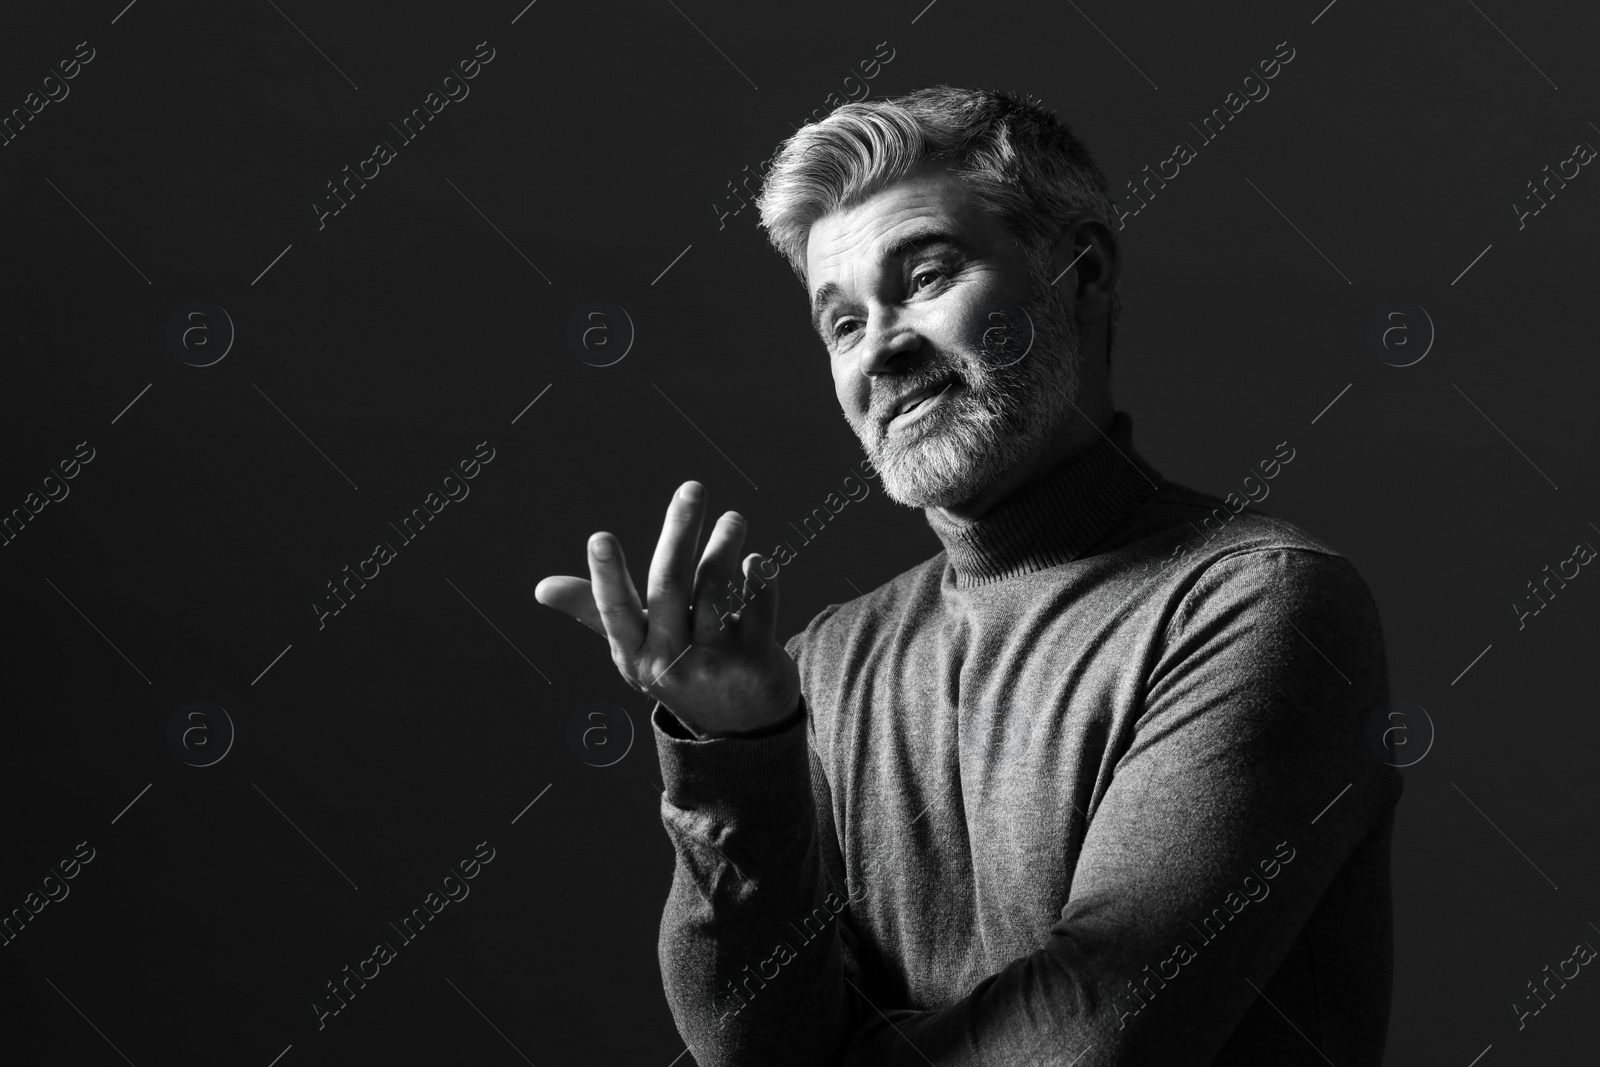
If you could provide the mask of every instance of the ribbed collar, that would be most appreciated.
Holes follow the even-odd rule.
[[[1096,443],[1008,497],[976,521],[960,523],[947,519],[936,509],[925,509],[926,519],[945,548],[949,564],[955,569],[955,587],[963,589],[1052,567],[1076,559],[1112,531],[1151,495],[1162,482],[1161,475],[1134,451],[1132,444],[1132,418],[1127,412],[1115,411],[1112,423]]]

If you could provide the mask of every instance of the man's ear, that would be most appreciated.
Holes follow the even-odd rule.
[[[1063,295],[1079,320],[1096,321],[1109,316],[1120,265],[1120,253],[1114,233],[1100,216],[1089,213],[1064,226],[1052,249],[1051,258],[1052,279],[1063,289]]]

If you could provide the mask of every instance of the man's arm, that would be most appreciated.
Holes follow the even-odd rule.
[[[676,1006],[687,1005],[681,1024],[691,1043],[711,1048],[703,1063],[725,1062],[696,1013],[729,948],[745,946],[750,929],[761,930],[760,915],[780,909],[806,944],[824,940],[831,951],[839,943],[832,910],[815,911],[821,883],[813,788],[820,771],[809,752],[798,668],[791,654],[775,640],[779,588],[775,568],[770,577],[757,572],[770,561],[757,553],[738,556],[746,534],[744,518],[735,512],[725,512],[715,524],[697,567],[693,558],[705,512],[705,489],[697,481],[684,482],[668,507],[648,577],[648,602],[641,601],[619,544],[611,534],[597,533],[588,540],[589,581],[574,576],[548,576],[534,588],[536,598],[606,637],[618,672],[633,688],[657,697],[652,719],[666,784],[662,811],[679,856],[671,901],[663,925],[663,971]],[[721,611],[716,593],[743,577],[742,606],[737,612]],[[838,976],[820,988],[829,1008],[841,1013],[847,1006]],[[824,896],[820,904],[842,908],[842,898]],[[765,985],[758,972],[745,994]],[[846,1030],[841,1022],[822,1032],[835,1035]],[[771,958],[753,961],[758,970],[773,965]],[[685,976],[672,995],[674,976]]]
[[[935,1011],[871,1001],[845,948],[848,909],[808,945],[782,932],[825,899],[816,801],[791,784],[809,750],[800,731],[761,741],[713,741],[730,749],[663,750],[664,774],[680,775],[664,806],[681,857],[660,945],[675,1012],[697,1058],[705,1065],[872,1065],[1073,1063],[1075,1067],[1156,1063],[1171,1067],[1208,1065],[1267,985],[1336,873],[1393,800],[1398,774],[1367,747],[1367,716],[1388,697],[1382,633],[1369,592],[1346,560],[1305,550],[1267,549],[1230,554],[1203,572],[1176,612],[1148,681],[1146,707],[1086,832],[1068,901],[1037,949],[983,980],[957,1003]],[[728,982],[753,991],[737,1014]],[[703,805],[713,795],[726,802],[717,812]]]
[[[809,709],[803,699],[796,718],[784,725],[734,737],[698,740],[659,704],[651,716],[663,773],[662,817],[678,858],[663,917],[658,945],[665,992],[678,1027],[700,1067],[833,1063],[838,1045],[854,1027],[847,981],[861,983],[828,784],[815,751]],[[802,635],[795,635],[786,650],[798,661]]]

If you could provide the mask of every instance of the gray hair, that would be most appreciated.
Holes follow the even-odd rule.
[[[1038,285],[1049,284],[1049,250],[1064,228],[1084,215],[1098,215],[1108,223],[1117,216],[1105,177],[1081,141],[1053,113],[1010,92],[938,85],[893,98],[845,103],[817,122],[807,123],[781,145],[756,201],[769,241],[787,260],[803,284],[808,284],[804,258],[811,225],[833,211],[850,209],[905,177],[914,167],[927,160],[951,160],[955,175],[987,210],[1001,219],[1026,257]],[[1122,300],[1114,290],[1107,326],[1108,360]]]

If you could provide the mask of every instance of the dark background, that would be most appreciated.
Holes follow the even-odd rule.
[[[15,908],[83,840],[97,855],[0,955],[4,1058],[81,1064],[433,1062],[670,1064],[683,1050],[661,990],[655,936],[672,873],[646,701],[617,678],[601,639],[532,599],[540,577],[583,571],[586,535],[616,531],[640,586],[669,496],[683,479],[703,480],[714,512],[737,507],[766,551],[859,462],[795,279],[744,209],[717,225],[729,182],[752,170],[885,40],[895,56],[869,85],[875,99],[936,82],[1007,87],[1039,97],[1084,138],[1127,207],[1126,181],[1188,139],[1200,153],[1122,232],[1124,316],[1113,366],[1116,406],[1134,415],[1137,448],[1171,479],[1222,495],[1285,439],[1297,450],[1260,509],[1307,527],[1356,562],[1382,609],[1395,697],[1424,707],[1437,733],[1426,759],[1408,769],[1395,842],[1396,965],[1389,1063],[1580,1063],[1592,1058],[1600,979],[1586,971],[1519,1033],[1510,1003],[1583,940],[1598,944],[1594,662],[1600,582],[1589,567],[1520,631],[1511,602],[1583,540],[1597,545],[1593,300],[1600,180],[1589,166],[1519,231],[1512,202],[1581,140],[1600,145],[1592,5],[1453,2],[1025,4],[958,0],[753,6],[728,0],[340,5],[109,0],[12,8],[0,29],[0,110],[9,112],[85,39],[97,55],[0,155],[4,216],[0,508],[9,513],[83,440],[96,456],[0,554],[5,630],[1,911]],[[921,513],[895,506],[873,485],[783,571],[783,634],[938,551]],[[497,851],[471,888],[319,1032],[310,1003],[483,840]],[[496,51],[471,86],[320,232],[310,204],[482,40]],[[195,368],[167,344],[168,320],[194,299],[225,307],[238,335],[225,360]],[[624,307],[638,335],[621,363],[591,367],[566,340],[575,310],[596,298]],[[190,767],[168,741],[168,719],[191,699],[220,704],[238,733],[224,761]],[[496,456],[413,545],[389,530],[483,440]],[[1371,344],[1368,321],[1400,300],[1424,306],[1438,339],[1414,366]],[[1212,145],[1189,130],[1284,40],[1297,55]],[[320,631],[310,604],[382,539],[399,555]],[[610,701],[609,746],[574,747],[568,727],[590,701]]]

